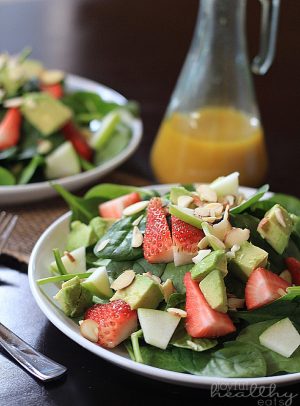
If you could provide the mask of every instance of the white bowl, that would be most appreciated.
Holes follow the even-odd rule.
[[[143,129],[142,123],[140,119],[134,119],[132,123],[132,136],[130,141],[126,148],[119,154],[108,161],[91,170],[83,172],[79,174],[55,180],[55,183],[60,184],[70,191],[73,191],[98,180],[110,172],[129,158],[137,148],[141,140]],[[45,199],[56,195],[56,191],[51,187],[48,181],[32,183],[24,185],[4,186],[0,186],[0,205],[11,204],[18,204]],[[82,90],[94,92],[98,94],[106,101],[112,101],[121,104],[125,104],[127,99],[117,92],[105,86],[81,77],[69,74],[66,79],[66,89],[71,92]]]
[[[52,249],[57,247],[62,250],[64,249],[66,238],[69,228],[69,222],[71,213],[67,213],[56,220],[43,234],[39,239],[34,248],[30,259],[28,272],[30,287],[33,295],[38,305],[47,318],[61,331],[71,339],[89,351],[102,358],[130,371],[158,380],[180,385],[206,388],[212,385],[243,385],[243,387],[254,385],[268,385],[272,384],[283,385],[295,383],[300,381],[300,373],[277,376],[254,378],[227,378],[198,376],[187,374],[169,371],[141,364],[130,360],[125,350],[120,345],[118,349],[109,350],[105,349],[89,341],[82,336],[79,331],[79,326],[69,318],[55,305],[51,299],[56,293],[58,289],[54,284],[44,285],[41,290],[35,280],[49,276],[49,265],[53,260],[53,256]],[[240,188],[248,196],[254,193],[254,189],[246,188]],[[159,190],[163,193],[167,190],[166,186],[154,186],[155,190]]]

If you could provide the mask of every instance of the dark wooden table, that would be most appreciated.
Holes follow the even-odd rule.
[[[192,35],[199,1],[162,0],[156,3],[150,0],[10,0],[0,2],[0,50],[16,52],[28,45],[32,45],[34,57],[43,60],[46,65],[91,78],[118,90],[127,97],[140,101],[145,130],[143,141],[137,153],[123,166],[122,170],[153,180],[148,161],[149,151],[186,54]],[[196,401],[202,404],[241,404],[239,399],[210,399],[209,391],[182,388],[149,380],[122,370],[88,353],[59,332],[43,315],[37,307],[29,291],[26,269],[16,271],[2,268],[0,272],[0,319],[35,347],[67,366],[70,372],[65,380],[47,385],[39,384],[15,365],[4,354],[0,354],[0,405],[86,405],[101,404],[122,405],[149,404],[153,405],[186,404]],[[274,191],[280,191],[300,196],[299,176],[300,162],[299,156],[300,36],[300,2],[293,0],[283,0],[282,4],[279,35],[276,59],[269,73],[264,77],[255,77],[255,84],[267,140],[270,162],[270,168],[267,180]],[[259,28],[259,2],[252,0],[248,5],[248,22],[249,52],[252,56],[257,52]],[[295,386],[284,390],[296,393],[299,389]],[[251,404],[258,404],[256,399],[252,399]]]

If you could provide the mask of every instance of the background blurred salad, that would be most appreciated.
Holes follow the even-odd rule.
[[[9,185],[22,184],[60,178],[77,174],[95,167],[110,159],[121,152],[128,144],[132,136],[131,122],[134,116],[138,114],[138,106],[134,101],[122,106],[113,102],[104,101],[98,94],[85,91],[68,92],[65,86],[65,73],[59,70],[46,70],[39,61],[28,59],[30,51],[24,50],[21,54],[12,56],[5,53],[0,54],[0,185]]]

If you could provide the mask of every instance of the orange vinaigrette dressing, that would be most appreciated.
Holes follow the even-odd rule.
[[[202,182],[210,182],[219,176],[223,176],[235,171],[240,172],[240,184],[251,186],[258,186],[264,179],[267,167],[267,160],[264,141],[263,131],[258,120],[247,115],[233,108],[223,107],[208,107],[188,114],[174,113],[163,121],[151,153],[151,164],[157,178],[161,183],[178,182],[184,183],[204,181]]]

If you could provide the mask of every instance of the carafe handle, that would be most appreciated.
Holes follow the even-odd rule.
[[[260,37],[260,48],[259,53],[254,59],[252,63],[252,71],[256,74],[263,75],[267,72],[271,65],[273,61],[275,52],[277,32],[278,25],[280,4],[280,0],[259,0],[261,4],[262,10],[261,16]]]

